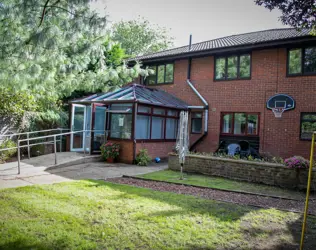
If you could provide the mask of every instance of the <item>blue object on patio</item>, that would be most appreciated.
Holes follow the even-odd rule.
[[[156,157],[155,160],[156,163],[158,163],[162,160],[158,157]]]

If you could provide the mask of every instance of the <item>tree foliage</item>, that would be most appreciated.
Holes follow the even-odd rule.
[[[261,6],[262,5],[270,10],[278,9],[282,12],[282,16],[280,18],[283,24],[292,26],[299,29],[304,28],[311,29],[312,34],[316,35],[316,0],[255,0],[256,4]]]
[[[149,21],[139,17],[139,18],[135,20],[125,21],[121,21],[113,25],[112,30],[112,36],[113,40],[118,42],[122,44],[122,48],[126,51],[126,53],[131,56],[135,56],[155,52],[169,48],[173,45],[173,38],[169,34],[166,28],[155,25],[150,24]]]
[[[119,86],[132,80],[140,74],[146,74],[146,71],[141,69],[139,63],[129,69],[122,61],[124,56],[119,46],[110,41],[104,32],[107,22],[106,17],[101,17],[89,9],[89,0],[1,0],[0,7],[0,85],[3,89],[9,89],[14,93],[27,93],[37,101],[38,111],[59,110],[58,100],[71,94],[74,90],[91,91],[99,90],[106,91]],[[89,67],[93,64],[93,71]]]

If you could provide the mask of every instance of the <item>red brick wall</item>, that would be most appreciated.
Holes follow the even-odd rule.
[[[147,149],[148,151],[148,153],[153,159],[157,157],[163,158],[167,158],[168,157],[168,153],[172,152],[173,149],[176,143],[174,142],[138,142],[136,145],[136,154],[138,154],[139,150],[142,149]]]
[[[300,113],[313,111],[316,112],[316,102],[314,102],[316,91],[316,76],[286,77],[286,49],[280,49],[269,49],[252,52],[252,73],[251,80],[214,81],[214,61],[212,56],[201,58],[196,58],[192,60],[191,81],[197,89],[209,103],[208,135],[197,147],[198,150],[208,152],[216,150],[219,141],[220,129],[220,116],[221,112],[229,111],[236,112],[260,112],[260,150],[263,152],[269,152],[275,155],[286,157],[294,155],[302,155],[308,158],[310,142],[299,140],[300,130]],[[174,84],[158,86],[162,89],[182,99],[191,105],[203,105],[186,83],[188,60],[180,60],[175,62],[175,71]],[[271,110],[266,110],[266,103],[267,99],[276,93],[283,93],[292,96],[296,102],[296,109],[284,113],[281,119],[275,118]]]
[[[108,141],[110,141],[114,143],[118,143],[120,146],[120,154],[117,161],[130,164],[133,163],[133,141],[123,140],[114,140],[112,139]]]

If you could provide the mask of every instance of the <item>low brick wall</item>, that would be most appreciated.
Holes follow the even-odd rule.
[[[185,172],[205,174],[206,175],[218,176],[232,179],[245,181],[249,182],[260,183],[289,188],[293,188],[306,189],[308,174],[308,170],[300,169],[302,170],[290,169],[280,164],[267,163],[263,162],[254,162],[242,160],[226,159],[225,158],[191,155],[186,157],[186,161],[183,169]],[[180,167],[178,156],[173,154],[169,154],[168,165],[169,169],[179,171]],[[315,191],[316,189],[316,169],[313,169],[313,173],[311,189]]]

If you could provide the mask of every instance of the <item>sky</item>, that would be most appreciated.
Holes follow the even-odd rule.
[[[277,10],[270,11],[262,6],[257,6],[253,0],[99,0],[91,2],[91,8],[103,15],[108,15],[108,19],[110,23],[129,20],[136,19],[140,16],[143,17],[153,24],[157,24],[168,29],[170,34],[174,39],[175,47],[187,45],[189,42],[189,37],[192,33],[192,42],[195,43],[231,35],[276,28],[286,28],[278,19],[281,13]]]

